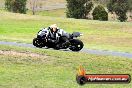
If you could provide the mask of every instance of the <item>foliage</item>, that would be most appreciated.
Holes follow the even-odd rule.
[[[28,0],[5,0],[5,8],[9,11],[17,13],[26,13],[26,9],[27,11],[26,6],[26,1]]]
[[[104,8],[103,6],[99,5],[96,7],[95,8],[93,11],[92,16],[93,14],[93,18],[94,20],[98,20],[107,21],[108,19],[108,14]]]
[[[122,22],[127,20],[127,15],[126,14],[129,9],[129,7],[128,0],[110,0],[110,1],[107,6],[107,7],[110,13],[111,11],[111,13],[115,12],[118,17],[118,19]]]
[[[80,19],[81,18],[86,19],[87,17],[87,16],[92,9],[93,5],[93,4],[91,0],[66,0],[67,2],[67,12],[66,13],[67,17],[71,18],[75,18]]]

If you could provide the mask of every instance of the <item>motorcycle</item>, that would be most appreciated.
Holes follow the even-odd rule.
[[[33,39],[33,45],[40,48],[45,47],[49,48],[53,48],[57,50],[62,49],[67,49],[68,48],[73,51],[80,51],[83,47],[84,45],[82,41],[76,38],[81,36],[84,35],[78,32],[74,32],[71,34],[68,33],[63,36],[58,37],[58,41],[56,42],[57,41],[53,41],[49,39],[47,39],[44,35],[40,36],[42,35],[39,35],[39,32],[43,31],[41,30],[40,30],[37,35],[37,37]],[[69,40],[70,44],[69,44],[64,47],[58,46],[60,47],[55,47],[58,45],[62,45],[61,37],[62,38],[64,38],[65,37]]]

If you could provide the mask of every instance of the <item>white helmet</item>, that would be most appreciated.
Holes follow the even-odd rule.
[[[54,24],[50,26],[50,28],[54,28],[57,29],[57,27],[58,29],[57,24]]]

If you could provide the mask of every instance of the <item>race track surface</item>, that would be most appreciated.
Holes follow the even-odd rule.
[[[132,53],[121,52],[111,51],[95,50],[83,48],[81,51],[82,52],[90,54],[103,55],[117,56],[121,57],[132,58]],[[23,43],[9,42],[4,41],[0,41],[0,45],[6,45],[17,46],[24,47],[37,48],[31,44]],[[71,51],[68,49],[66,50],[62,50],[65,51]],[[42,48],[45,49],[47,48]]]

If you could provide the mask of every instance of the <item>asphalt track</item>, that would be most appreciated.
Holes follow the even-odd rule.
[[[95,50],[83,48],[80,52],[82,52],[90,54],[103,55],[117,56],[122,57],[131,58],[132,60],[132,53],[123,52],[109,51],[99,50]],[[0,41],[0,45],[8,45],[15,46],[24,47],[37,48],[31,44],[23,43],[12,42]],[[65,51],[71,51],[67,49],[68,50],[62,50]],[[47,48],[42,48],[45,49]]]

